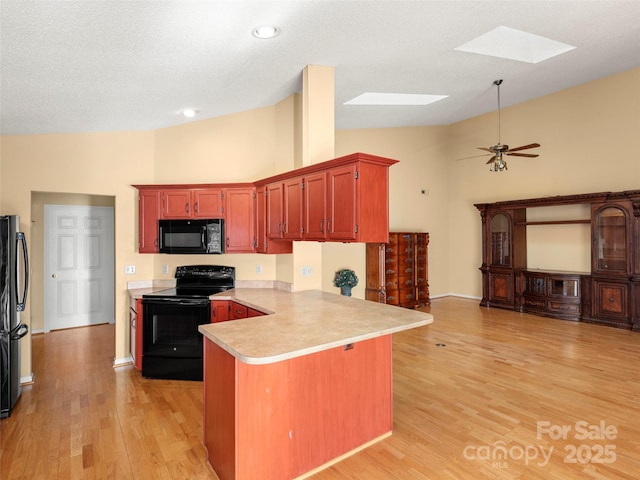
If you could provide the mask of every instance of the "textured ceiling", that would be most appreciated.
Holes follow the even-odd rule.
[[[1,0],[0,5],[0,125],[2,134],[25,134],[156,129],[188,122],[175,113],[187,107],[199,110],[198,120],[271,105],[302,89],[302,70],[309,64],[335,66],[335,119],[337,129],[448,124],[497,109],[493,81],[502,77],[501,98],[503,107],[640,66],[640,1],[208,1],[57,1]],[[507,26],[576,46],[573,50],[537,65],[458,51],[454,48],[499,26]],[[342,103],[364,92],[447,94],[447,98],[428,106],[346,106]],[[253,39],[251,30],[261,24],[276,24],[283,30],[274,40]]]

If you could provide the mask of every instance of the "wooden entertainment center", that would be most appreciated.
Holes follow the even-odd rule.
[[[605,192],[475,204],[482,218],[482,286],[483,292],[481,306],[502,308],[562,319],[595,323],[640,331],[640,190],[617,192]],[[571,224],[590,224],[590,272],[579,272],[533,269],[527,267],[527,227],[533,225],[566,225]],[[527,209],[578,204],[588,206],[591,218],[535,221],[527,221]]]

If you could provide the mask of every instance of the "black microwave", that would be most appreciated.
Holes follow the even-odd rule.
[[[219,254],[224,253],[224,219],[199,219],[197,220],[159,220],[159,252],[170,254]]]

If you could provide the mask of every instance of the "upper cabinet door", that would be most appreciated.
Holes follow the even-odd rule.
[[[489,254],[490,265],[507,267],[511,265],[510,244],[511,246],[511,219],[506,214],[498,213],[491,218],[490,223]]]
[[[254,243],[254,188],[229,188],[224,191],[225,211],[225,219],[226,253],[251,253],[255,252]]]
[[[188,189],[177,189],[173,190],[165,190],[163,193],[163,208],[162,219],[185,219],[192,218],[192,190]]]
[[[328,225],[328,239],[350,241],[356,240],[357,236],[356,211],[356,182],[357,164],[353,164],[328,170],[328,208],[329,212]]]
[[[257,253],[267,253],[266,228],[266,187],[262,186],[256,189],[256,195],[254,205],[255,227],[255,248]]]
[[[203,218],[207,219],[212,218],[223,218],[222,189],[195,189],[193,192],[193,218]]]
[[[628,269],[629,233],[629,222],[626,210],[618,206],[604,206],[594,206],[595,213],[592,218],[593,238],[592,254],[594,271],[604,273],[619,273],[626,274]]]
[[[283,212],[284,208],[283,203],[283,182],[279,182],[273,184],[267,185],[266,210],[266,216],[267,238],[272,239],[283,239]]]
[[[283,199],[283,238],[290,240],[301,240],[303,236],[303,179],[299,177],[288,180],[283,183],[284,192]]]
[[[321,172],[306,176],[304,182],[304,229],[303,238],[306,240],[317,240],[322,241],[327,239],[327,176],[325,172]]]
[[[144,189],[139,191],[139,253],[158,253],[159,249],[158,234],[159,236],[158,221],[161,215],[161,190],[148,190]]]

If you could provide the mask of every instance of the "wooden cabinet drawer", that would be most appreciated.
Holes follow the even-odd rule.
[[[572,315],[579,316],[581,312],[580,303],[570,303],[551,300],[548,303],[548,310],[555,313],[564,314],[568,314]]]
[[[417,290],[417,300],[419,304],[424,304],[428,302],[429,302],[429,292],[428,285],[420,286]]]
[[[248,318],[248,307],[232,301],[230,303],[230,309],[229,318],[230,320],[237,319]]]
[[[394,305],[398,306],[399,304],[399,293],[398,289],[388,289],[386,293],[386,303],[392,305]]]
[[[409,275],[402,275],[398,277],[397,285],[398,283],[398,288],[413,288],[415,285],[415,280],[413,276]]]
[[[523,307],[527,310],[546,310],[547,306],[547,302],[544,299],[535,297],[524,296]]]
[[[415,306],[417,302],[416,294],[416,290],[414,288],[408,289],[402,289],[402,288],[398,290],[399,296],[399,306]]]
[[[396,276],[387,276],[386,279],[385,284],[385,288],[387,291],[399,288],[398,281],[398,277]]]

